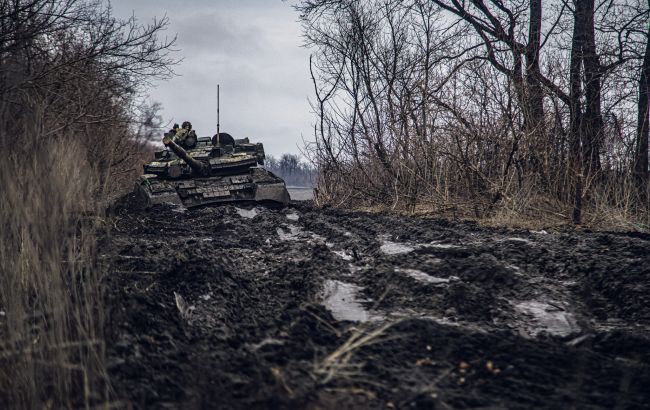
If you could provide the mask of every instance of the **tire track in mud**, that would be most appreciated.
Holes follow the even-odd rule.
[[[107,238],[108,256],[114,261],[108,284],[112,317],[107,326],[113,342],[109,350],[116,397],[139,407],[206,408],[534,408],[642,408],[648,405],[650,304],[649,237],[598,233],[551,233],[479,228],[474,224],[313,208],[308,203],[295,203],[287,209],[227,206],[182,212],[166,205],[145,212],[131,208],[128,196],[116,207],[115,228]]]

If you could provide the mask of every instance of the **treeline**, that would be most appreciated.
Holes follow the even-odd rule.
[[[315,182],[316,173],[310,164],[301,160],[297,155],[291,154],[282,154],[280,158],[278,159],[270,155],[266,156],[264,167],[284,179],[288,186],[305,187],[313,187]]]
[[[96,231],[105,229],[102,203],[132,181],[147,148],[143,141],[149,129],[154,126],[158,108],[142,106],[139,98],[148,80],[170,75],[173,61],[167,53],[174,39],[159,41],[158,36],[168,22],[164,19],[142,25],[134,18],[123,20],[114,17],[107,2],[89,0],[0,0],[0,191],[0,312],[0,401],[6,408],[88,408],[111,400],[104,358],[104,313],[100,283],[105,261],[98,250]]]
[[[648,41],[650,3],[646,0],[548,0],[510,1],[398,0],[308,0],[297,5],[308,44],[314,51],[310,65],[316,91],[314,109],[319,114],[311,154],[319,167],[321,198],[346,203],[385,203],[387,198],[393,207],[412,209],[420,203],[439,210],[467,208],[478,218],[505,211],[533,215],[541,208],[579,224],[587,214],[591,223],[614,214],[625,220],[648,221],[648,112],[650,56]]]

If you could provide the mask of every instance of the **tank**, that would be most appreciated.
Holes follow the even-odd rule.
[[[173,203],[189,208],[231,202],[258,202],[284,206],[289,202],[289,195],[284,181],[263,167],[265,155],[262,143],[250,143],[248,138],[234,139],[226,132],[212,138],[204,137],[191,141],[191,146],[180,146],[168,132],[163,139],[166,149],[155,152],[155,160],[144,164],[144,174],[137,179],[134,190],[143,207],[148,207],[162,203]],[[220,143],[225,140],[229,143]]]

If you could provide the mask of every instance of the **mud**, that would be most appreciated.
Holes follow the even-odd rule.
[[[144,211],[132,208],[130,196],[119,201],[103,248],[112,268],[106,282],[109,299],[109,368],[116,400],[136,408],[278,408],[282,409],[355,408],[535,408],[626,409],[650,407],[650,236],[603,233],[560,233],[478,228],[475,224],[314,208],[307,202],[295,202],[285,209],[270,209],[259,206],[227,206],[182,212],[167,205]]]

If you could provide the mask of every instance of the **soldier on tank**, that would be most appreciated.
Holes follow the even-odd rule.
[[[166,133],[163,135],[168,135],[172,136],[176,135],[177,131],[181,128],[180,127],[178,123],[175,123],[171,129]]]
[[[188,121],[184,121],[181,127],[178,126],[178,124],[174,124],[174,126],[169,132],[164,135],[173,137],[173,141],[180,146],[185,149],[190,149],[196,147],[197,137],[195,132],[192,128],[192,124]]]

